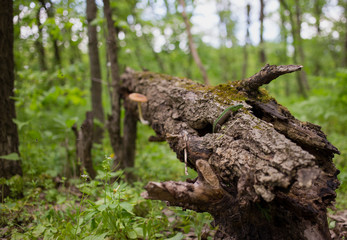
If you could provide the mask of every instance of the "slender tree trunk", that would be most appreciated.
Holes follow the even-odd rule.
[[[244,59],[242,71],[242,79],[246,78],[247,74],[248,62],[248,48],[247,50],[248,45],[250,42],[250,36],[249,32],[250,22],[250,12],[251,8],[250,4],[247,4],[247,22],[246,29],[245,44],[243,50],[244,55]]]
[[[114,164],[116,168],[124,168],[122,146],[121,131],[120,133],[121,127],[120,110],[121,110],[120,87],[120,77],[118,60],[117,37],[114,21],[112,19],[112,13],[109,0],[103,0],[104,4],[104,13],[107,23],[108,34],[107,41],[107,50],[111,67],[112,91],[112,107],[111,114],[108,118],[108,122],[107,125],[109,133],[111,143],[115,156],[115,160]]]
[[[296,22],[297,26],[296,30],[297,42],[297,46],[299,57],[301,64],[304,64],[305,62],[305,55],[303,47],[303,41],[301,35],[302,13],[301,15],[301,11],[300,4],[299,0],[295,0],[296,14]],[[309,90],[310,89],[308,81],[306,72],[304,70],[299,72],[300,76],[301,74],[301,79],[303,83],[305,90]]]
[[[228,46],[227,42],[230,41],[232,46],[233,41],[232,36],[231,22],[230,3],[230,1],[228,0],[217,1],[217,11],[219,18],[219,37],[221,41],[220,55],[219,62],[220,60],[221,77],[223,81],[223,82],[227,82],[232,71],[231,66],[232,64],[229,57],[230,53],[228,53],[227,48],[228,50]],[[189,76],[186,77],[190,78]]]
[[[200,58],[193,40],[193,37],[191,33],[191,29],[190,22],[187,15],[186,11],[186,7],[185,0],[179,0],[179,2],[182,7],[182,17],[183,17],[186,28],[186,31],[188,36],[188,40],[190,51],[192,55],[195,62],[199,68],[203,78],[204,83],[207,85],[211,84],[209,82],[209,81],[206,70],[202,63]]]
[[[323,4],[324,6],[324,1],[320,0],[315,0],[314,3],[314,13],[316,22],[315,23],[317,34],[317,36],[320,36],[321,34],[321,28],[320,24],[322,12]]]
[[[342,63],[342,67],[347,67],[347,24],[344,24],[345,28],[345,33],[343,38],[342,36],[343,40],[343,52]],[[347,2],[345,1],[341,1],[340,5],[343,7],[344,11],[344,15],[346,22],[347,20]]]
[[[318,56],[322,54],[324,52],[320,50],[323,49],[323,45],[321,37],[321,27],[320,25],[322,13],[322,9],[325,3],[325,0],[315,0],[314,3],[314,7],[313,12],[314,10],[314,15],[316,22],[315,22],[317,41],[316,39],[318,45],[317,46],[319,52],[314,56]],[[314,70],[313,70],[315,75],[319,75],[322,70],[321,58],[317,58],[313,60],[314,66]]]
[[[125,99],[125,115],[123,131],[124,139],[121,135],[121,117],[120,119],[121,101],[120,86],[121,82],[119,70],[118,59],[117,39],[116,30],[114,26],[114,22],[112,19],[112,14],[109,0],[103,0],[104,4],[104,14],[107,21],[108,35],[107,41],[108,53],[111,65],[112,91],[112,108],[111,115],[109,116],[107,125],[111,143],[115,156],[114,169],[122,169],[134,166],[136,135],[136,122],[137,118],[130,112],[134,110],[128,102],[127,94],[123,95]],[[126,177],[129,179],[132,175],[126,172]]]
[[[14,87],[14,67],[13,44],[14,40],[13,35],[13,0],[2,0],[0,3],[0,34],[1,38],[0,43],[0,111],[0,156],[5,156],[11,154],[15,154],[19,157],[19,152],[18,147],[19,143],[17,127],[12,119],[16,119],[15,107],[15,103],[13,99],[14,95],[13,91]],[[0,157],[0,178],[8,179],[16,175],[22,176],[21,162],[19,159],[13,160],[7,160]],[[0,200],[9,195],[10,193],[8,186],[0,186]]]
[[[284,54],[281,54],[280,57],[280,61],[286,64],[288,63],[288,55],[287,51],[288,47],[288,34],[287,30],[285,26],[286,21],[285,18],[283,7],[284,6],[280,5],[281,9],[280,10],[281,28],[281,40],[283,43]],[[288,96],[290,95],[290,81],[284,81],[285,87],[285,95]]]
[[[154,57],[158,65],[159,69],[162,73],[165,73],[166,72],[163,61],[159,54],[156,52],[155,52],[153,47],[150,41],[150,40],[146,34],[144,32],[143,37],[147,45],[151,50]]]
[[[260,49],[260,62],[263,64],[267,63],[266,62],[266,56],[264,46],[264,41],[263,37],[264,29],[264,10],[265,6],[264,1],[266,0],[260,0],[260,18],[259,16],[260,24],[260,41],[259,45]]]
[[[60,50],[58,45],[58,41],[54,35],[50,34],[50,38],[51,38],[54,50],[54,64],[58,66],[59,67],[61,67],[61,57]],[[45,10],[49,18],[54,18],[54,11],[53,4],[51,0],[39,0],[42,6]],[[50,5],[48,9],[46,5],[47,1]]]
[[[293,13],[287,4],[285,0],[279,0],[281,5],[289,12],[289,18],[291,26],[291,32],[293,39],[293,44],[294,50],[293,59],[294,63],[297,63],[298,57],[298,51],[299,51],[297,46],[298,42],[297,36],[296,23],[295,24]],[[307,98],[307,94],[303,78],[303,75],[298,72],[296,73],[296,77],[298,85],[299,94],[306,98]]]
[[[95,25],[92,25],[92,21],[96,18],[97,14],[97,8],[95,0],[87,0],[87,5],[86,12],[88,24],[88,41],[89,57],[91,80],[91,96],[93,117],[97,119],[103,125],[105,120],[104,117],[104,112],[102,102],[102,81],[100,65],[99,56],[98,43],[96,27]],[[101,143],[103,136],[103,129],[100,125],[94,128],[94,141],[97,143]]]
[[[38,28],[38,38],[35,43],[37,50],[38,53],[40,70],[42,71],[46,71],[47,69],[46,63],[45,50],[43,45],[42,34],[42,26],[40,20],[41,7],[37,10],[36,19],[36,20]]]

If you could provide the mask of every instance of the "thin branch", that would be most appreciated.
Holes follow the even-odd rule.
[[[273,80],[277,78],[282,75],[289,73],[294,72],[301,70],[303,66],[301,65],[281,65],[279,66],[266,64],[259,72],[245,80],[242,80],[241,84],[241,88],[247,92],[249,92],[256,91],[259,87],[263,85],[268,84]]]

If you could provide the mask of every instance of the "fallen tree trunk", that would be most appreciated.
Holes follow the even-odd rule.
[[[269,82],[283,74],[300,70],[303,66],[274,66],[266,65],[261,71],[248,79],[214,87],[202,85],[186,79],[148,72],[135,72],[128,69],[122,78],[124,91],[142,93],[147,96],[148,102],[141,107],[145,117],[157,134],[156,139],[165,139],[179,159],[198,172],[197,179],[184,182],[150,182],[146,187],[145,198],[167,201],[171,205],[179,206],[201,212],[210,212],[218,229],[214,239],[331,239],[329,232],[326,213],[327,207],[331,206],[336,196],[335,191],[339,184],[337,177],[338,172],[332,161],[334,154],[339,152],[326,138],[319,126],[295,119],[286,108],[279,104],[258,87]],[[229,106],[237,106],[226,111]]]

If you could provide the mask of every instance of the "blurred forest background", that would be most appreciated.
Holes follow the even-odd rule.
[[[125,181],[123,171],[112,172],[112,161],[114,155],[105,125],[107,115],[111,114],[111,89],[112,75],[110,59],[107,49],[108,30],[102,0],[14,0],[13,4],[14,14],[15,103],[17,116],[15,120],[19,133],[19,149],[24,178],[1,179],[9,185],[13,194],[24,191],[21,199],[1,198],[0,238],[25,239],[136,239],[164,239],[211,238],[211,216],[175,208],[167,208],[163,203],[145,200],[140,197],[144,185],[151,180],[184,180],[184,164],[180,163],[165,143],[151,143],[146,139],[154,133],[149,127],[138,123],[136,157],[135,166],[125,170],[132,173],[133,179],[131,183]],[[203,83],[207,80],[213,85],[246,78],[259,71],[266,63],[279,65],[300,64],[304,66],[303,71],[283,76],[266,87],[268,92],[291,111],[296,118],[320,125],[328,138],[341,152],[334,160],[340,172],[339,177],[341,184],[337,199],[337,210],[347,208],[347,0],[270,0],[248,1],[226,0],[186,0],[184,9],[181,1],[167,0],[111,0],[110,4],[114,26],[119,74],[128,66],[136,70],[145,70],[189,78]],[[92,156],[96,177],[93,181],[86,181],[87,175],[78,176],[76,162],[76,139],[72,128],[74,124],[81,127],[86,112],[93,109],[96,127],[106,130],[96,134],[97,139],[93,146]],[[95,12],[86,6],[92,2],[96,5]],[[201,62],[199,66],[193,53],[195,49]],[[114,183],[108,181],[115,177],[122,180]],[[195,172],[189,171],[190,177],[194,177]],[[191,26],[189,34],[186,19]]]

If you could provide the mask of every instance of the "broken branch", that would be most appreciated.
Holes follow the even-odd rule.
[[[279,66],[266,64],[259,72],[245,80],[242,80],[240,85],[241,89],[247,92],[251,92],[256,90],[261,86],[267,84],[268,84],[273,80],[284,74],[290,73],[301,70],[304,67],[301,65],[281,65]]]

